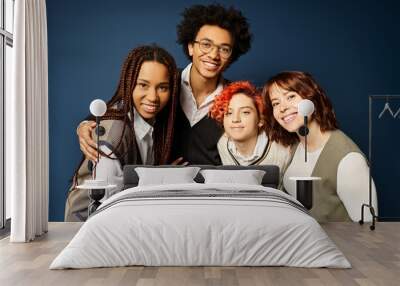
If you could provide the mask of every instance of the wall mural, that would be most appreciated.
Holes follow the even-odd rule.
[[[320,222],[360,220],[361,204],[368,202],[369,168],[366,152],[368,145],[368,95],[378,92],[394,91],[397,87],[391,73],[400,60],[394,59],[387,52],[378,63],[371,56],[399,45],[399,39],[373,41],[381,37],[380,30],[392,29],[390,22],[371,1],[365,4],[367,11],[375,11],[382,20],[375,30],[365,35],[371,26],[368,13],[352,13],[326,3],[319,3],[312,7],[289,1],[256,7],[240,1],[232,7],[228,3],[196,5],[177,1],[164,9],[155,12],[147,3],[135,4],[125,1],[113,6],[106,1],[98,1],[95,14],[87,4],[62,1],[56,5],[48,2],[49,69],[50,143],[50,220],[86,221],[89,207],[93,213],[97,206],[90,205],[88,188],[92,197],[99,193],[96,204],[120,194],[124,187],[123,170],[125,165],[236,166],[243,174],[252,169],[250,177],[239,177],[245,182],[255,179],[260,185],[264,175],[257,166],[278,165],[276,189],[299,199],[299,186],[306,183],[312,187],[312,197],[308,197],[310,214]],[[386,217],[400,217],[393,198],[388,200],[379,182],[384,175],[376,169],[372,189],[373,207]],[[196,181],[198,171],[206,182],[218,183],[233,182],[239,178],[226,173],[216,177],[198,169],[182,175]],[[96,98],[107,103],[97,120],[89,111],[89,105]],[[379,117],[399,117],[399,111],[386,101]],[[148,169],[143,173],[137,172],[139,187],[154,169]],[[160,178],[176,183],[174,175],[155,174],[150,181]],[[109,185],[102,193],[94,191],[97,185]],[[371,214],[366,212],[365,220],[371,220]],[[399,172],[395,166],[389,173]],[[387,126],[379,130],[385,134]],[[259,12],[265,10],[269,16]],[[70,22],[71,14],[75,20]]]

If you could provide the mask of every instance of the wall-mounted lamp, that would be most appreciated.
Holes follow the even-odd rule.
[[[306,208],[310,210],[313,206],[313,181],[322,179],[319,177],[290,177],[290,179],[296,181],[296,196],[297,200],[301,202]],[[299,135],[305,137],[305,162],[307,162],[307,136],[309,132],[308,125],[308,118],[314,111],[314,105],[312,101],[307,99],[304,99],[299,102],[298,107],[298,113],[304,117],[304,125],[300,127],[298,131]]]
[[[77,188],[84,189],[89,189],[89,196],[91,201],[88,207],[88,216],[95,212],[100,204],[100,200],[104,197],[106,189],[115,187],[115,185],[108,184],[108,180],[97,179],[96,176],[96,165],[93,170],[94,174],[92,180],[85,180],[83,185],[76,186]],[[103,100],[99,99],[94,99],[91,103],[89,108],[91,113],[96,119],[96,129],[98,154],[97,157],[97,164],[99,161],[99,155],[100,151],[99,144],[99,137],[101,136],[100,123],[100,118],[106,113],[107,109],[107,105]]]
[[[304,125],[300,127],[298,131],[299,135],[305,137],[305,162],[307,162],[307,136],[309,132],[308,125],[308,116],[312,116],[311,115],[314,111],[314,105],[312,101],[307,99],[304,99],[299,102],[298,107],[298,113],[302,116],[304,117]]]
[[[105,114],[107,110],[107,106],[105,102],[103,100],[99,99],[96,99],[92,101],[89,108],[92,115],[95,116],[96,120],[96,124],[97,144],[98,151],[97,156],[97,163],[99,160],[99,139],[100,129],[99,131],[100,125],[100,117],[104,115]]]

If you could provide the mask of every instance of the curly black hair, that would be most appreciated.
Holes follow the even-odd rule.
[[[213,4],[211,5],[194,5],[188,8],[186,8],[182,14],[183,18],[177,28],[178,43],[182,45],[183,50],[189,60],[192,60],[187,47],[189,43],[193,43],[201,27],[205,25],[213,25],[218,26],[229,31],[232,37],[234,43],[230,63],[234,62],[242,55],[249,51],[251,46],[252,34],[251,35],[249,24],[240,11],[232,7],[226,8],[224,6],[217,4]]]

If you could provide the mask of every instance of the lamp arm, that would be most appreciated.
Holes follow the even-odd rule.
[[[304,116],[304,125],[306,130],[305,135],[305,162],[307,162],[307,142],[308,126],[308,120],[307,116]]]
[[[99,153],[100,153],[99,146],[99,139],[100,129],[99,131],[100,123],[100,117],[98,116],[96,116],[96,127],[97,143],[97,159],[96,166],[99,162],[99,156],[100,158]]]

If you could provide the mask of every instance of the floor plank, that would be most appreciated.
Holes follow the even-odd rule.
[[[66,245],[80,228],[81,223],[49,223],[49,233],[31,243],[10,243],[8,238],[0,240],[0,285],[4,286],[31,285],[50,285],[63,286],[82,285],[86,286],[93,285],[178,286],[182,285],[209,286],[223,285],[232,286],[296,285],[315,286],[323,285],[374,286],[384,286],[399,285],[397,273],[400,273],[400,222],[379,222],[375,231],[370,231],[367,225],[361,226],[355,223],[331,223],[323,225],[324,229],[343,252],[352,264],[353,269],[315,269],[280,267],[146,267],[142,266],[77,270],[64,270],[50,271],[48,268],[51,262]]]

